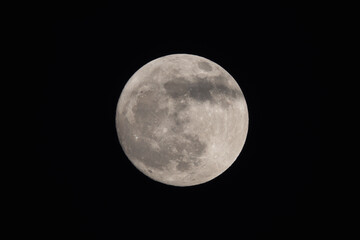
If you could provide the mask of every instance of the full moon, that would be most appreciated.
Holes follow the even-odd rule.
[[[116,129],[120,143],[126,155],[136,168],[152,179],[165,184],[177,186],[189,186],[201,184],[209,181],[220,175],[232,165],[239,155],[243,147],[247,136],[249,119],[247,105],[243,94],[239,86],[232,76],[218,64],[203,57],[189,54],[173,54],[158,58],[144,65],[129,79],[124,88],[119,99],[116,111]]]

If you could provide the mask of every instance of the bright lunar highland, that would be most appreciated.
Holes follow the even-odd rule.
[[[165,184],[177,186],[190,186],[204,183],[213,179],[229,168],[239,155],[244,145],[247,136],[249,119],[247,105],[243,94],[238,84],[230,74],[217,64],[203,57],[187,54],[174,54],[158,58],[141,67],[129,80],[126,84],[119,99],[116,112],[116,127],[119,140],[126,155],[137,169],[152,179]]]

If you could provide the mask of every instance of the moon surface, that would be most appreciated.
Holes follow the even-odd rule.
[[[126,155],[136,168],[152,179],[165,184],[177,186],[190,186],[204,183],[213,179],[229,168],[239,155],[245,142],[248,130],[248,110],[244,96],[239,86],[232,76],[219,65],[203,57],[187,54],[173,54],[158,58],[144,65],[128,80],[121,94],[116,111],[116,127],[119,140]]]

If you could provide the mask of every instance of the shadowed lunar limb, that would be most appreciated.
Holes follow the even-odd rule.
[[[116,125],[120,143],[125,153],[133,164],[144,174],[157,181],[167,184],[178,186],[189,186],[204,183],[218,176],[234,162],[239,154],[245,142],[248,125],[248,116],[245,98],[235,80],[223,69],[215,63],[199,56],[184,54],[175,54],[156,59],[145,65],[132,76],[126,85],[119,99],[116,116]]]

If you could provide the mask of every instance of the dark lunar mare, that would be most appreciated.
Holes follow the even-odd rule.
[[[198,67],[203,70],[208,72],[212,70],[212,67],[211,66],[208,62],[202,61],[198,63]]]
[[[215,105],[220,97],[225,97],[231,99],[238,99],[241,95],[241,91],[237,89],[232,88],[227,84],[226,77],[222,75],[217,75],[219,76],[205,78],[195,77],[194,81],[189,81],[184,78],[176,78],[172,79],[164,84],[164,88],[166,91],[167,95],[178,101],[179,98],[185,98],[189,97],[199,102],[204,102],[209,101]]]

